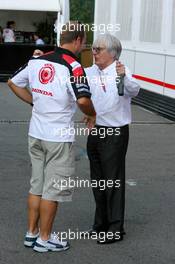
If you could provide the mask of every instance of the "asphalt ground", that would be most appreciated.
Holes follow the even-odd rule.
[[[92,263],[101,264],[111,263],[124,264],[175,264],[175,156],[175,124],[166,119],[137,106],[132,105],[133,117],[133,122],[130,126],[130,141],[127,155],[126,182],[126,210],[125,225],[126,235],[123,241],[108,245],[97,245],[96,241],[91,239],[78,239],[70,240],[71,248],[67,251],[41,254],[35,252],[31,249],[26,249],[23,245],[23,240],[26,229],[27,219],[26,202],[29,185],[31,166],[27,151],[27,139],[28,123],[31,113],[31,108],[14,96],[4,83],[0,83],[0,264],[26,264],[30,263],[67,264],[88,264]],[[76,188],[74,193],[73,202],[61,204],[53,227],[56,233],[69,230],[77,233],[89,229],[93,223],[94,209],[94,201],[91,188]],[[86,137],[78,135],[76,143],[76,176],[80,179],[89,179],[89,165],[86,153]],[[80,121],[82,116],[79,112],[75,117],[76,121]]]

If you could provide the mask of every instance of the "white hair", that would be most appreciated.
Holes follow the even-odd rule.
[[[116,59],[118,60],[120,56],[122,50],[122,46],[120,40],[118,39],[114,36],[110,34],[106,33],[107,34],[100,34],[94,42],[93,45],[93,47],[102,47],[102,46],[106,47],[107,51],[113,55],[114,59]]]

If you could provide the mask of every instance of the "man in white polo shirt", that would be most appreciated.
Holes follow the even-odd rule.
[[[96,125],[88,137],[87,148],[88,155],[90,162],[91,177],[92,183],[96,181],[97,183],[93,188],[93,192],[96,204],[95,218],[92,231],[99,233],[104,231],[106,236],[96,241],[101,244],[110,243],[123,240],[124,230],[124,218],[125,196],[125,158],[127,150],[129,135],[129,125],[131,122],[131,98],[137,95],[140,87],[129,71],[130,70],[118,61],[122,49],[120,41],[115,37],[109,34],[103,34],[98,37],[93,44],[92,50],[95,62],[93,66],[86,69],[86,72],[91,90],[93,103],[97,114],[96,119]],[[124,82],[124,94],[120,96],[122,94],[117,87],[118,82]],[[105,181],[105,189],[100,189],[100,181]],[[85,121],[90,126],[91,122],[86,116]],[[121,80],[116,79],[117,75],[122,76]]]
[[[90,116],[94,120],[96,114],[90,98],[91,96],[86,78],[82,78],[85,74],[84,70],[77,60],[76,56],[82,49],[85,42],[85,33],[79,22],[72,22],[64,27],[60,37],[61,46],[56,48],[56,50],[40,57],[31,59],[25,66],[18,71],[8,83],[13,92],[20,98],[29,104],[33,104],[33,108],[29,131],[29,152],[32,164],[32,169],[31,186],[28,199],[28,231],[25,237],[24,245],[30,247],[34,246],[34,250],[39,252],[56,251],[65,250],[69,248],[68,242],[59,240],[51,234],[53,222],[56,214],[58,202],[71,201],[73,191],[69,185],[69,180],[74,174],[74,146],[73,148],[74,135],[69,131],[74,127],[73,118],[76,108],[76,102],[82,112]],[[30,87],[30,92],[26,87]]]

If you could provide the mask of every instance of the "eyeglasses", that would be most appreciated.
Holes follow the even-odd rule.
[[[103,50],[107,49],[104,47],[92,47],[92,52],[94,52],[98,54]]]

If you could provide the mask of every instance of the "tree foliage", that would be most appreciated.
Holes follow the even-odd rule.
[[[95,0],[70,0],[70,19],[72,20],[76,20],[80,21],[85,24],[92,24],[94,21],[94,12]],[[87,43],[90,44],[92,43],[93,39],[93,33],[92,31],[88,31],[87,34]]]
[[[93,23],[94,19],[94,4],[95,0],[70,0],[70,16],[71,20],[78,20],[84,23]]]

